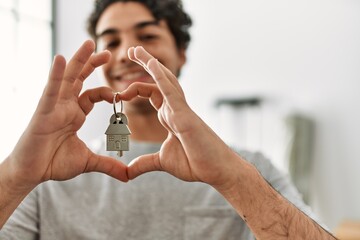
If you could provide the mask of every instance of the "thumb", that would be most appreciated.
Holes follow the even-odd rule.
[[[109,176],[124,182],[127,182],[129,179],[127,175],[127,166],[123,163],[122,162],[110,157],[104,156],[99,155],[92,153],[90,157],[87,165],[84,172],[100,172],[108,175]]]
[[[132,160],[130,164],[128,165],[127,174],[127,175],[130,181],[131,180],[145,173],[153,171],[162,171],[162,168],[160,164],[159,157],[159,153],[152,153],[154,154],[149,154],[140,156]]]

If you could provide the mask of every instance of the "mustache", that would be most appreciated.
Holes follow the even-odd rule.
[[[111,68],[110,72],[126,72],[130,70],[142,68],[143,67],[138,64],[134,62],[129,62],[129,63],[118,65],[117,65],[112,68]]]
[[[127,74],[132,72],[136,72],[145,71],[145,69],[143,69],[143,67],[135,63],[126,67],[122,66],[120,67],[116,67],[112,68],[109,72],[110,77],[123,76],[121,75]]]

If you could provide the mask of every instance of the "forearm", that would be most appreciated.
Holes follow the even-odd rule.
[[[254,166],[243,160],[238,157],[238,161],[235,161],[237,165],[233,168],[237,173],[238,178],[231,188],[217,190],[229,201],[244,220],[255,235],[257,239],[337,239],[302,212],[270,186],[264,178],[259,173]]]
[[[12,176],[10,169],[9,159],[7,159],[2,163],[0,165],[0,230],[17,207],[31,190],[26,190],[24,189],[20,190],[13,186],[17,185],[15,177]]]

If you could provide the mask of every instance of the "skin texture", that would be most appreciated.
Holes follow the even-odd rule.
[[[107,62],[110,58],[110,53],[106,51],[94,55],[95,43],[87,40],[67,64],[62,56],[55,56],[47,85],[40,100],[37,108],[27,128],[19,140],[15,148],[0,166],[0,190],[1,194],[0,203],[0,226],[2,226],[17,206],[30,191],[39,184],[48,180],[65,180],[73,178],[83,173],[94,171],[104,173],[121,181],[128,181],[127,168],[124,164],[109,157],[97,155],[90,151],[85,144],[77,137],[77,132],[85,121],[85,117],[91,110],[96,102],[105,100],[111,103],[113,95],[111,88],[104,87],[88,90],[79,96],[84,81],[95,68]]]

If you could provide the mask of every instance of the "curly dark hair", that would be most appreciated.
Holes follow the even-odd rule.
[[[96,26],[101,15],[107,7],[113,3],[120,2],[138,2],[146,6],[157,20],[165,20],[169,27],[171,32],[175,39],[177,47],[180,49],[185,49],[188,47],[190,40],[190,36],[189,29],[192,25],[192,21],[190,17],[183,9],[183,5],[181,0],[95,0],[95,6],[93,11],[88,20],[88,26],[87,28],[88,32],[95,41],[96,39],[96,31],[95,33]]]

